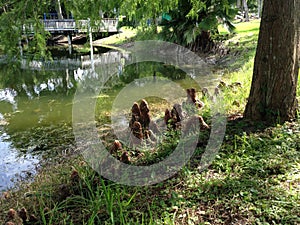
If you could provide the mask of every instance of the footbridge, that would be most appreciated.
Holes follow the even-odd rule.
[[[66,34],[75,33],[73,34],[80,33],[87,33],[90,21],[88,20],[63,19],[45,19],[41,21],[44,25],[45,30],[52,34]],[[118,32],[118,19],[112,18],[102,18],[102,19],[95,21],[91,27],[92,27],[92,32],[95,33],[114,33]],[[24,33],[33,33],[34,29],[32,24],[28,24],[30,25],[24,25],[23,28]]]

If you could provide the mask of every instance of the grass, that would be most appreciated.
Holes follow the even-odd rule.
[[[129,27],[122,27],[119,33],[105,38],[94,41],[94,44],[95,46],[100,45],[117,45],[122,44],[131,40],[135,37],[137,33],[137,29],[136,29]]]
[[[188,164],[181,169],[175,176],[163,182],[154,185],[142,187],[133,187],[114,183],[101,177],[88,166],[81,155],[74,154],[66,158],[62,158],[43,167],[32,183],[22,183],[19,190],[13,190],[6,192],[0,200],[1,209],[0,214],[0,221],[8,221],[7,211],[11,208],[19,210],[24,206],[28,212],[27,224],[34,224],[171,224],[182,225],[209,224],[300,224],[300,140],[300,122],[298,117],[297,121],[267,127],[263,124],[256,124],[239,119],[229,119],[226,132],[222,146],[212,164],[205,171],[199,171],[198,166],[204,146],[199,146]],[[223,79],[226,85],[223,89],[228,116],[233,116],[243,112],[246,101],[250,88],[257,31],[259,23],[255,22],[237,24],[237,35],[225,43],[231,50],[230,56],[222,62],[220,69],[224,72]],[[99,96],[98,124],[100,128],[102,124],[109,123],[110,119],[109,108],[113,99],[121,88],[120,87]],[[242,86],[229,86],[236,82],[240,82]],[[20,224],[20,218],[15,217],[13,221]],[[157,105],[157,111],[165,106]]]

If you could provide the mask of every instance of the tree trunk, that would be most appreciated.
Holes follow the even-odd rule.
[[[255,59],[251,89],[244,115],[246,119],[254,120],[258,121],[281,122],[295,118],[297,106],[296,93],[296,89],[298,77],[299,65],[299,5],[299,0],[270,0],[264,2],[257,49]]]
[[[201,33],[192,44],[189,45],[189,47],[191,50],[196,52],[197,51],[204,53],[208,53],[208,52],[212,51],[215,46],[215,44],[211,37],[211,35],[209,31],[202,31]]]
[[[58,19],[63,19],[63,17],[61,5],[60,0],[57,0],[57,7]]]
[[[261,18],[261,15],[262,3],[263,0],[259,0],[257,1],[258,9],[258,17]]]
[[[247,0],[243,0],[243,4],[244,14],[245,21],[248,22],[249,20],[249,9],[247,4]]]
[[[241,7],[241,0],[237,0],[237,4],[236,2],[237,6],[237,8],[240,9]]]

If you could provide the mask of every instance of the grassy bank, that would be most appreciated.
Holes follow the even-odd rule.
[[[239,119],[244,109],[250,88],[253,65],[259,22],[254,20],[250,23],[237,23],[237,33],[224,44],[231,50],[228,55],[217,59],[220,69],[224,74],[222,79],[225,84],[222,89],[228,118],[227,129],[222,146],[212,164],[204,171],[199,171],[198,166],[205,146],[198,146],[191,160],[174,177],[155,185],[140,187],[133,187],[114,183],[104,179],[94,172],[81,156],[76,154],[64,157],[60,156],[40,170],[34,181],[30,184],[22,183],[19,191],[7,191],[0,199],[0,221],[4,223],[10,221],[16,224],[22,224],[22,215],[26,215],[24,224],[154,224],[176,224],[180,225],[191,224],[300,224],[300,127],[299,121],[268,127]],[[103,121],[108,120],[110,114],[109,107],[119,90],[115,89],[99,96],[98,108],[103,110],[99,113],[99,130],[103,125]],[[20,216],[14,215],[15,211],[20,211]],[[230,85],[239,82],[238,86]]]

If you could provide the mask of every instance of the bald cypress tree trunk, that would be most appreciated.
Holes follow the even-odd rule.
[[[296,93],[296,88],[298,79],[299,63],[299,4],[299,0],[269,0],[264,2],[258,44],[255,59],[252,83],[250,93],[244,114],[244,117],[251,120],[270,121],[278,121],[279,118],[281,122],[295,118],[297,106]]]

